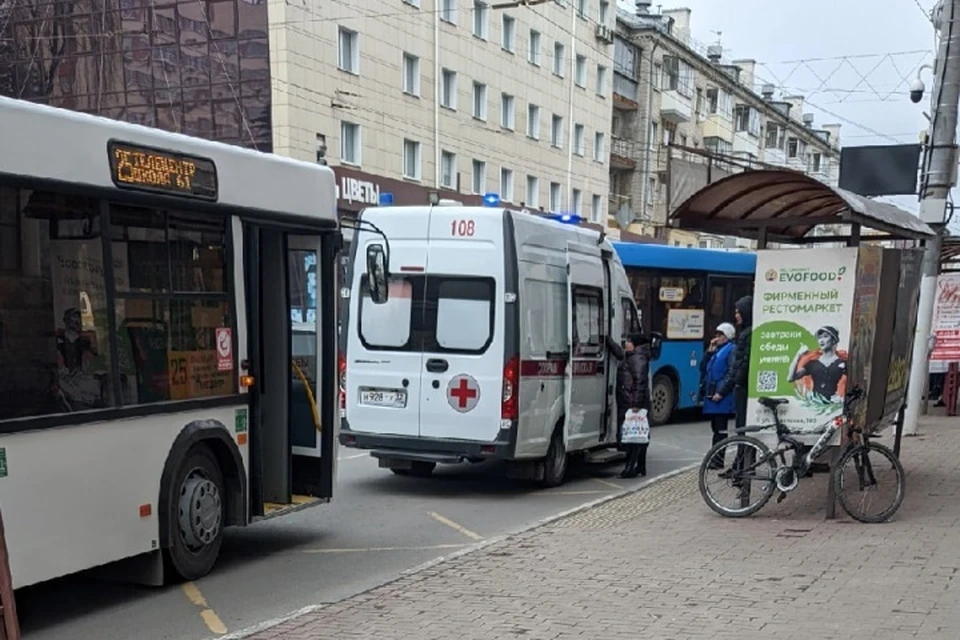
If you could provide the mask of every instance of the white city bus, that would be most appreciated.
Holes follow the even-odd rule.
[[[0,499],[15,588],[102,566],[130,580],[159,585],[166,579],[194,579],[210,571],[221,548],[223,526],[240,525],[328,501],[333,492],[338,422],[336,355],[336,269],[342,238],[337,224],[335,182],[330,168],[106,119],[0,98]]]

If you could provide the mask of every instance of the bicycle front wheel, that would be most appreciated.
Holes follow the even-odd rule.
[[[711,509],[722,516],[738,518],[753,515],[768,502],[775,489],[776,463],[767,446],[759,440],[748,436],[739,435],[724,439],[709,450],[700,466],[699,475],[699,489],[704,500]]]
[[[873,442],[851,448],[844,454],[838,463],[835,478],[836,493],[841,506],[849,516],[862,523],[881,523],[887,521],[898,509],[903,501],[905,490],[905,473],[901,464],[893,452],[886,446]]]

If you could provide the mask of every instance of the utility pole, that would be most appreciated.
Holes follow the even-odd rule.
[[[920,207],[920,218],[932,227],[937,234],[925,244],[917,321],[914,340],[903,430],[904,435],[917,435],[918,421],[929,374],[929,350],[936,296],[942,240],[945,230],[948,196],[956,181],[957,154],[956,135],[960,97],[960,27],[956,24],[960,17],[960,0],[941,0],[934,12],[934,23],[939,28],[940,39],[931,94],[931,121],[929,130],[927,162],[921,174]]]

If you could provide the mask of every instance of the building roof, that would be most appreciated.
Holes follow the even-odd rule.
[[[895,238],[922,239],[933,235],[933,230],[914,215],[895,206],[869,199],[839,188],[834,188],[802,173],[786,170],[760,170],[734,174],[704,187],[674,210],[669,217],[669,224],[678,228],[752,238],[759,238],[765,229],[767,240],[775,242],[796,242],[817,226],[831,224],[855,224],[886,233]],[[823,236],[823,241],[829,241],[829,236]]]

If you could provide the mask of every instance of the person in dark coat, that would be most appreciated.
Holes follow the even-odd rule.
[[[730,375],[733,388],[735,415],[735,427],[740,428],[746,426],[747,406],[747,388],[749,377],[750,349],[752,326],[753,301],[752,296],[744,296],[735,302],[735,317],[737,328],[736,345],[730,368]]]
[[[702,413],[710,418],[712,433],[712,445],[715,445],[727,437],[729,419],[735,412],[733,392],[734,384],[731,374],[731,366],[735,352],[734,340],[736,332],[734,326],[729,323],[722,323],[717,327],[716,334],[705,353],[701,363],[702,384],[704,393]],[[710,468],[722,468],[722,460],[711,460]]]
[[[649,339],[642,334],[631,334],[624,343],[625,356],[618,368],[617,389],[618,424],[622,426],[628,409],[638,410],[643,409],[650,411],[650,395],[649,364],[651,357]],[[646,455],[649,444],[623,443],[627,454],[626,465],[619,478],[633,478],[646,475]]]

